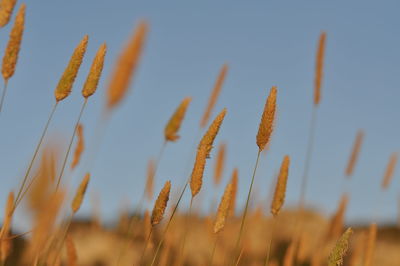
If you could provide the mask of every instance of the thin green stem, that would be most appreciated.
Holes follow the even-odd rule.
[[[139,265],[141,265],[145,255],[146,250],[150,240],[152,234],[153,228],[153,226],[151,226],[151,228],[146,240],[141,256],[139,261]]]
[[[6,80],[5,79],[4,84],[3,90],[0,102],[0,113],[1,113],[5,98],[8,84],[8,80]]]
[[[164,230],[161,238],[157,246],[157,248],[152,261],[151,266],[153,266],[156,260],[157,256],[159,252],[163,242],[164,242],[166,234],[177,210],[186,189],[188,185],[189,179],[188,179],[185,184],[183,188],[176,204],[175,205],[171,215]]]
[[[189,221],[191,214],[193,201],[194,197],[192,196],[190,201],[190,205],[188,213],[185,220],[185,228],[182,242],[180,252],[180,256],[184,256],[185,246],[188,232],[189,226]]]
[[[240,243],[244,228],[245,221],[247,214],[250,198],[255,177],[258,165],[259,159],[261,152],[260,148],[257,154],[256,162],[254,168],[252,177],[251,182],[248,193],[245,207],[242,218],[241,223],[240,229],[236,243],[234,251],[235,252],[237,251]]]
[[[272,242],[274,235],[274,233],[276,225],[276,219],[274,216],[272,223],[271,230],[271,234],[269,238],[267,247],[265,259],[264,266],[267,266],[269,262],[271,251]]]
[[[238,266],[242,257],[244,249],[243,247],[242,247],[238,257],[236,261],[235,266]]]
[[[315,132],[317,116],[317,108],[318,107],[314,106],[312,112],[311,123],[310,121],[309,135],[307,147],[305,163],[304,170],[302,177],[300,196],[299,205],[300,209],[303,209],[305,202],[305,200],[307,185],[309,174],[310,165],[312,157],[313,146],[314,144]]]
[[[156,177],[157,170],[163,156],[167,143],[167,141],[164,141],[157,156],[155,166],[155,170],[152,178]],[[145,190],[142,195],[141,199],[134,212],[134,216],[135,215],[142,211],[141,210],[145,199]],[[138,219],[134,217],[130,220],[127,232],[128,236],[131,234],[132,229]],[[120,265],[120,261],[123,253],[124,253],[127,248],[127,244],[125,244],[123,248],[118,252],[117,265]]]
[[[55,247],[56,251],[54,259],[53,264],[50,265],[55,265],[56,262],[59,255],[60,255],[63,245],[64,242],[67,235],[68,231],[73,219],[74,215],[74,213],[72,213],[65,226],[63,232],[62,230],[61,238],[55,238],[55,240],[59,240],[58,247],[56,242],[54,249]],[[50,255],[48,254],[48,252],[46,256]]]
[[[75,138],[76,132],[82,116],[84,110],[87,104],[87,99],[86,97],[82,106],[77,120],[75,124],[73,133],[70,140],[67,151],[65,155],[60,173],[58,177],[56,186],[55,190],[57,191],[59,187],[63,174],[65,170],[66,165],[73,142],[74,138]]]
[[[29,165],[24,177],[21,185],[17,194],[17,196],[14,203],[13,212],[14,212],[22,198],[22,196],[20,201],[20,197],[23,190],[29,175],[40,148],[47,131],[50,123],[55,112],[58,102],[56,102],[51,111],[46,124],[43,131],[39,141],[37,145],[32,158]]]
[[[217,244],[219,238],[219,234],[217,234],[215,239],[211,255],[210,259],[209,266],[212,266],[214,255],[216,250]]]

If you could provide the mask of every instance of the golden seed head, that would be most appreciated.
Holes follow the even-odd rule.
[[[285,197],[286,188],[290,162],[290,156],[286,155],[283,160],[281,166],[276,186],[273,200],[271,206],[271,212],[274,216],[278,215],[279,212],[284,203]]]
[[[345,173],[347,177],[349,177],[353,174],[356,162],[357,162],[361,148],[364,136],[364,132],[361,130],[357,133],[356,137],[352,151],[352,153],[351,153]]]
[[[150,159],[152,160],[149,160],[147,170],[147,176],[145,188],[145,192],[148,199],[148,200],[152,200],[153,196],[154,186],[154,178],[156,170],[156,168],[154,160]]]
[[[233,171],[231,181],[230,181],[232,185],[232,194],[230,206],[230,214],[233,215],[235,211],[236,205],[236,199],[238,187],[238,170],[236,167]]]
[[[17,62],[24,30],[25,14],[26,5],[22,3],[15,19],[15,22],[12,29],[10,33],[9,40],[3,57],[2,72],[3,77],[6,81],[13,76]]]
[[[345,232],[340,238],[337,242],[334,248],[330,254],[328,260],[328,266],[339,266],[343,265],[343,258],[345,255],[348,249],[350,236],[352,235],[353,231],[350,227]]]
[[[73,84],[77,75],[87,48],[88,40],[88,35],[85,35],[84,37],[75,49],[65,70],[62,76],[59,81],[54,93],[55,93],[55,97],[57,102],[58,102],[66,98],[71,92]]]
[[[182,101],[170,119],[165,128],[164,131],[165,140],[168,141],[175,141],[180,138],[177,134],[181,126],[183,120],[185,116],[188,106],[191,101],[191,97],[186,97],[186,98],[182,100]]]
[[[1,0],[0,3],[0,27],[3,27],[8,24],[8,23],[10,19],[17,0]]]
[[[324,57],[325,49],[326,37],[326,33],[322,32],[320,36],[318,46],[316,58],[316,70],[315,74],[314,95],[314,105],[317,105],[316,106],[320,103],[321,95],[321,90],[323,77]]]
[[[71,169],[73,169],[79,164],[81,156],[83,152],[85,144],[84,143],[83,127],[82,124],[78,124],[77,129],[77,142],[75,150],[73,159],[71,165]]]
[[[231,183],[229,183],[226,188],[223,195],[218,208],[216,219],[214,226],[214,233],[218,233],[219,232],[223,229],[225,225],[226,219],[229,213],[231,200],[232,198],[233,187]]]
[[[73,213],[76,213],[79,209],[81,205],[87,188],[90,179],[90,175],[91,174],[87,173],[81,183],[77,190],[74,198],[72,202],[71,206]]]
[[[131,82],[133,76],[138,64],[144,45],[148,30],[148,24],[142,20],[137,27],[136,31],[132,38],[120,55],[116,63],[114,71],[110,81],[109,86],[107,92],[107,108],[111,109],[119,104],[126,94]]]
[[[225,161],[226,148],[226,144],[224,143],[222,143],[219,147],[218,149],[215,167],[214,172],[214,184],[218,185],[221,181],[223,173]]]
[[[210,118],[212,112],[216,104],[217,100],[222,88],[228,69],[228,65],[224,64],[221,69],[213,89],[207,106],[204,114],[201,120],[200,125],[201,128],[204,128],[207,124]]]
[[[88,75],[83,87],[82,92],[83,97],[87,98],[94,94],[97,88],[102,72],[104,63],[104,59],[106,54],[107,47],[105,43],[100,46],[100,47],[97,52],[95,58],[94,58]]]
[[[192,196],[193,197],[194,197],[198,194],[200,190],[202,185],[202,181],[205,167],[207,155],[207,146],[202,145],[198,148],[194,166],[192,172],[191,176],[190,185]]]
[[[256,139],[256,142],[258,146],[260,151],[262,151],[268,143],[270,139],[273,129],[275,117],[276,109],[276,104],[277,90],[275,86],[274,85],[271,89],[265,105],[258,131]]]
[[[164,185],[164,186],[160,192],[154,206],[151,217],[151,225],[154,226],[158,224],[163,218],[164,213],[168,203],[171,186],[171,182],[167,181]]]
[[[199,144],[198,149],[203,146],[206,147],[207,152],[206,154],[206,158],[210,158],[210,153],[213,147],[213,143],[218,133],[227,111],[226,112],[226,108],[224,108],[217,116],[209,127],[207,131],[204,135]]]
[[[392,153],[389,160],[387,167],[385,171],[384,177],[382,181],[381,187],[383,190],[387,189],[390,184],[394,174],[396,167],[398,159],[398,154],[396,153]]]

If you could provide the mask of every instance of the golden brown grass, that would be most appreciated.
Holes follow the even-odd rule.
[[[147,175],[145,189],[145,193],[148,200],[152,200],[154,191],[154,180],[155,172],[156,168],[154,160],[150,159],[148,163],[147,170]]]
[[[374,223],[372,223],[369,228],[367,238],[365,249],[364,262],[363,266],[370,266],[374,265],[374,255],[376,242],[377,234],[377,225]]]
[[[61,101],[70,95],[73,85],[79,70],[85,54],[88,42],[88,35],[85,35],[81,41],[75,49],[65,70],[62,76],[59,81],[54,93],[57,102]]]
[[[110,81],[107,91],[107,108],[111,109],[115,107],[119,104],[126,94],[140,59],[146,38],[148,30],[148,25],[145,21],[141,21],[138,26],[134,34],[131,39],[121,53],[117,61],[112,75]]]
[[[73,236],[68,235],[66,238],[66,242],[67,260],[67,266],[77,266],[78,264],[78,259],[77,252],[74,241],[72,237]]]
[[[73,159],[71,163],[71,169],[73,169],[79,164],[81,156],[83,152],[85,144],[84,143],[83,126],[82,124],[78,124],[77,131],[77,135],[78,139],[75,150]]]
[[[220,183],[223,175],[224,165],[225,165],[226,149],[226,145],[225,143],[221,143],[218,148],[217,153],[216,161],[214,171],[214,184],[217,185]]]
[[[224,64],[221,69],[211,94],[206,108],[202,118],[200,122],[200,127],[203,128],[207,125],[217,101],[223,86],[227,73],[228,69],[228,65]]]
[[[197,152],[197,153],[194,166],[192,172],[190,181],[190,185],[192,196],[192,198],[196,196],[199,193],[202,186],[202,183],[205,166],[207,157],[207,146],[200,146]]]
[[[258,150],[257,156],[248,192],[244,211],[242,216],[240,229],[238,233],[238,236],[236,241],[235,252],[239,254],[231,264],[238,264],[241,256],[238,252],[241,239],[243,232],[249,204],[251,194],[258,165],[261,152],[269,142],[273,129],[275,119],[276,107],[277,90],[274,85],[271,89],[266,101],[259,126],[259,129],[256,138],[256,143],[259,149]]]
[[[13,10],[17,1],[18,0],[1,0],[0,5],[0,27],[5,27],[3,26],[7,25],[10,20]]]
[[[12,76],[13,76],[17,62],[23,35],[24,30],[25,18],[25,13],[26,5],[22,4],[19,9],[12,30],[11,29],[9,40],[3,57],[2,70],[2,75],[6,83]]]
[[[24,265],[78,265],[77,254],[79,250],[80,265],[90,264],[84,258],[99,245],[109,245],[98,253],[102,255],[110,254],[115,261],[115,254],[121,253],[121,243],[129,247],[123,259],[130,265],[139,261],[139,265],[213,265],[259,265],[263,263],[270,266],[274,263],[287,266],[296,264],[315,265],[341,265],[349,245],[349,239],[353,230],[349,229],[340,237],[344,226],[344,217],[348,202],[347,195],[343,195],[337,210],[330,223],[315,213],[310,214],[301,206],[302,212],[289,215],[283,210],[290,160],[289,156],[285,156],[282,162],[271,207],[273,218],[265,217],[259,195],[253,196],[252,191],[261,153],[269,147],[274,128],[277,104],[277,88],[272,86],[265,104],[256,138],[258,152],[242,216],[237,218],[234,211],[238,194],[238,171],[235,167],[222,197],[216,215],[210,214],[205,218],[201,212],[191,213],[194,196],[200,204],[203,196],[198,194],[202,189],[207,159],[211,157],[212,149],[226,114],[226,109],[217,115],[200,141],[192,171],[171,211],[166,224],[162,225],[171,191],[171,182],[167,181],[155,201],[152,213],[137,207],[135,224],[126,222],[115,231],[101,226],[96,217],[97,227],[81,225],[84,229],[69,225],[81,206],[89,181],[89,174],[84,177],[71,202],[72,213],[68,217],[64,217],[65,190],[60,183],[75,134],[78,134],[77,148],[71,164],[73,170],[78,164],[84,147],[82,128],[80,121],[89,97],[96,92],[101,77],[107,48],[105,44],[99,47],[81,92],[84,99],[65,157],[60,161],[56,153],[44,151],[38,168],[32,167],[58,103],[70,95],[87,47],[88,39],[86,35],[75,50],[55,90],[56,102],[52,110],[16,197],[9,193],[3,226],[0,232],[0,260],[6,265],[13,256],[13,240],[28,234],[32,234],[25,239],[23,252],[19,254]],[[125,97],[142,55],[148,29],[147,22],[141,22],[118,59],[106,93],[106,110],[113,110]],[[164,128],[164,142],[159,155],[149,169],[142,200],[153,198],[156,171],[167,142],[174,142],[179,139],[179,131],[192,98],[183,99]],[[314,90],[314,103],[304,178],[308,176],[315,124],[315,110],[320,105],[326,35],[322,33],[318,44]],[[3,65],[2,73],[6,82],[14,73],[22,37],[25,5],[22,5],[15,20]],[[24,197],[28,195],[27,209],[33,220],[33,226],[29,232],[12,235],[11,222],[15,209]],[[200,124],[202,129],[208,124],[229,68],[225,64],[221,69]],[[219,185],[222,179],[227,152],[225,144],[221,144],[217,152],[214,171],[214,184]],[[377,261],[374,254],[377,229],[376,224],[371,224],[363,265],[371,265]],[[359,131],[345,172],[346,176],[352,176],[359,153],[364,133]],[[382,182],[382,190],[387,188],[394,173],[398,154],[392,154]],[[191,200],[188,212],[180,214],[176,211],[188,185],[191,189]],[[96,246],[81,242],[87,238],[78,235],[95,233],[103,234],[104,238],[95,238]],[[302,223],[302,234],[298,234],[298,228],[292,224],[299,219],[307,220],[311,214],[319,222]],[[303,202],[305,179],[303,179],[300,203]],[[337,238],[339,239],[328,258],[328,252]],[[269,240],[267,256],[265,256],[265,239]],[[250,208],[250,200],[254,201],[256,209]],[[0,0],[0,8],[8,1]],[[0,21],[3,15],[4,9],[0,9]],[[108,265],[115,263],[110,260],[103,264]],[[31,169],[35,169],[34,175],[30,176]],[[187,253],[183,252],[187,241]],[[80,251],[86,247],[90,252]],[[153,242],[158,244],[153,251]],[[129,231],[134,224],[134,232]],[[272,238],[275,244],[271,249]],[[145,253],[149,246],[149,254]]]
[[[319,39],[317,52],[316,59],[315,81],[314,88],[314,103],[315,105],[319,105],[321,97],[321,90],[323,78],[324,57],[325,55],[326,32],[322,32]]]
[[[230,211],[231,215],[234,215],[235,213],[236,205],[236,201],[238,189],[238,170],[236,167],[233,171],[231,179],[232,189],[232,195],[230,205]]]
[[[93,60],[89,73],[85,82],[83,86],[82,92],[82,96],[86,98],[90,97],[92,95],[96,92],[101,75],[103,70],[105,55],[106,55],[107,47],[105,43],[99,47],[99,48]]]
[[[10,239],[6,239],[8,238],[10,234],[12,221],[13,211],[14,197],[14,193],[10,192],[7,199],[3,224],[0,233],[0,259],[3,264],[4,264],[11,251],[12,245],[12,243]]]
[[[356,163],[358,159],[362,144],[364,136],[364,133],[361,129],[359,132],[358,130],[356,137],[353,147],[345,172],[346,177],[350,178],[353,174]]]
[[[225,107],[216,117],[202,138],[198,146],[198,150],[200,150],[202,146],[206,148],[206,157],[209,158],[210,156],[211,149],[213,148],[213,144],[216,137],[218,133],[224,119],[227,111]]]
[[[349,199],[348,195],[345,192],[342,196],[335,214],[334,215],[331,219],[330,224],[330,226],[328,230],[328,238],[335,239],[339,237],[342,233],[344,224],[345,216]]]
[[[283,160],[281,166],[278,178],[273,199],[271,206],[271,212],[274,216],[278,215],[278,214],[284,203],[286,190],[288,174],[289,173],[290,157],[286,155]]]
[[[75,213],[78,211],[83,201],[83,199],[85,195],[90,178],[90,174],[88,172],[84,177],[79,186],[77,190],[71,205],[72,212]]]
[[[273,129],[276,110],[276,106],[277,90],[275,86],[274,85],[271,89],[265,105],[258,131],[256,139],[257,146],[258,146],[260,151],[262,151],[269,142]]]
[[[0,113],[4,103],[7,89],[8,81],[14,74],[20,50],[24,29],[25,21],[25,11],[26,7],[25,4],[22,4],[18,12],[12,29],[10,33],[9,40],[3,57],[2,70],[2,74],[4,81],[4,86],[2,94],[0,101]],[[6,10],[1,10],[2,5],[6,5],[5,9],[7,9],[7,4],[11,4],[12,1],[3,1],[0,4],[0,22],[2,15],[8,11]]]
[[[348,251],[349,243],[350,238],[354,231],[350,228],[348,228],[343,234],[337,242],[329,257],[328,262],[328,266],[338,266],[343,265],[343,259],[347,252]]]
[[[163,220],[164,213],[168,203],[171,186],[171,182],[167,181],[164,185],[164,186],[160,192],[154,206],[151,217],[151,225],[154,226],[161,222],[162,218]]]
[[[224,228],[229,212],[230,208],[230,204],[232,201],[233,186],[230,182],[226,187],[218,208],[216,219],[214,225],[214,233],[218,233]]]
[[[189,97],[185,97],[180,104],[173,114],[165,127],[164,132],[165,140],[168,141],[175,141],[180,138],[177,134],[181,126],[183,120],[185,116],[188,106],[191,102],[191,98]]]
[[[382,181],[381,186],[382,190],[384,190],[388,188],[390,184],[394,174],[396,167],[398,159],[398,154],[396,153],[392,153],[389,160],[384,176]]]

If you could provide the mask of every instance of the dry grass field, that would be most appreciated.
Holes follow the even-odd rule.
[[[113,114],[130,90],[145,47],[150,26],[147,21],[140,21],[114,61],[113,71],[107,81],[105,101],[101,120],[95,138],[95,147],[88,146],[85,140],[85,126],[80,122],[103,75],[102,70],[107,51],[106,42],[97,48],[91,46],[89,36],[83,36],[79,43],[70,45],[75,47],[54,91],[54,104],[39,140],[18,187],[10,190],[7,200],[0,236],[0,260],[3,265],[175,265],[252,265],[317,266],[322,265],[381,266],[400,265],[400,232],[396,225],[379,227],[374,223],[363,225],[349,225],[344,223],[349,199],[345,191],[336,192],[341,199],[333,217],[325,217],[317,211],[308,208],[305,200],[316,132],[318,108],[323,102],[322,94],[325,59],[327,32],[322,32],[316,41],[315,69],[311,69],[315,74],[313,106],[309,136],[305,145],[304,172],[301,180],[300,197],[296,206],[285,206],[287,180],[291,178],[290,154],[283,157],[276,180],[275,189],[271,190],[270,202],[254,202],[254,181],[257,177],[258,162],[261,154],[268,149],[277,121],[277,108],[280,89],[278,84],[267,91],[262,103],[266,107],[253,115],[260,118],[258,130],[254,135],[254,146],[258,150],[253,169],[247,169],[242,173],[253,173],[252,176],[239,176],[235,169],[226,185],[221,181],[226,155],[226,145],[217,143],[219,130],[224,127],[224,119],[229,113],[228,109],[214,110],[225,80],[229,73],[229,64],[222,64],[198,128],[200,134],[193,152],[193,159],[188,167],[192,170],[182,188],[166,180],[160,191],[155,191],[154,180],[162,174],[157,171],[166,147],[179,140],[179,131],[193,98],[176,99],[177,106],[169,121],[165,121],[164,142],[155,161],[149,161],[147,178],[141,201],[115,219],[113,224],[105,224],[96,216],[95,205],[92,217],[82,220],[75,218],[83,202],[88,200],[86,190],[91,184],[91,163],[85,165],[87,172],[82,178],[79,187],[68,188],[63,181],[81,162],[81,157],[88,156],[90,162],[95,159],[94,153],[102,143],[102,136]],[[7,87],[11,85],[23,39],[25,20],[25,5],[12,0],[0,0],[0,26],[9,31],[9,37],[1,68],[4,84],[0,107],[3,116],[7,113],[2,107],[7,100]],[[78,87],[82,88],[82,106],[72,134],[67,140],[64,149],[49,140],[48,127],[53,121],[53,115],[59,105]],[[218,197],[218,205],[213,212],[206,214],[199,212],[193,203],[203,200],[198,195],[203,189],[203,175],[211,160],[215,161],[214,182],[226,187]],[[351,178],[361,150],[364,132],[360,131],[355,140],[345,173],[347,179]],[[13,229],[14,213],[22,207],[32,219],[30,231],[17,232]],[[390,157],[382,182],[382,191],[390,186],[397,162],[397,153]],[[83,60],[91,61],[91,68],[83,84],[74,84]],[[244,206],[237,206],[238,188],[244,178],[251,181],[250,187],[246,187],[246,202]],[[188,210],[183,211],[180,205],[186,193],[191,196]],[[87,49],[99,49],[93,58],[86,58]],[[143,202],[152,202],[152,209],[145,210]]]

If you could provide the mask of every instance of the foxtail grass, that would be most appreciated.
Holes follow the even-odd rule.
[[[96,92],[98,85],[102,72],[107,48],[106,44],[102,44],[98,50],[94,58],[88,75],[82,89],[82,96],[85,98],[83,103],[76,122],[74,128],[72,135],[70,139],[69,143],[62,165],[60,172],[57,179],[56,190],[59,188],[61,180],[62,179],[69,156],[74,139],[84,111],[87,105],[89,97],[93,95]]]
[[[57,86],[54,92],[56,101],[51,111],[48,119],[39,141],[37,145],[33,156],[30,162],[22,182],[19,189],[15,200],[14,209],[16,208],[19,203],[22,199],[22,193],[25,194],[27,190],[24,192],[25,185],[28,179],[31,170],[44,138],[47,131],[50,123],[55,112],[59,102],[66,98],[70,93],[76,77],[83,59],[86,49],[88,41],[88,36],[86,35],[81,41],[75,49],[65,70],[59,81]]]
[[[339,266],[343,265],[344,256],[345,256],[348,250],[350,238],[354,231],[350,228],[348,228],[339,239],[330,254],[328,260],[328,266]]]
[[[171,183],[172,182],[168,181],[164,184],[164,186],[160,192],[156,201],[155,202],[150,220],[151,228],[146,240],[140,259],[139,264],[140,265],[144,258],[149,241],[154,227],[155,226],[160,223],[164,216],[164,215],[167,205],[169,198],[171,187]]]
[[[20,49],[24,30],[25,20],[25,13],[26,5],[22,4],[18,12],[16,17],[15,22],[11,31],[8,43],[3,57],[2,68],[1,70],[4,81],[4,86],[2,94],[0,101],[0,114],[2,109],[6,94],[8,82],[10,78],[14,75]],[[15,1],[5,1],[3,0],[0,4],[0,25],[3,18],[4,13],[12,12],[13,4],[15,4]],[[11,10],[7,10],[7,7],[11,7]]]
[[[262,115],[261,120],[256,138],[256,142],[258,149],[256,160],[248,192],[244,211],[243,212],[240,227],[235,246],[234,252],[238,251],[242,236],[243,232],[249,204],[252,190],[256,173],[261,152],[262,152],[269,142],[273,131],[276,109],[277,88],[273,86],[270,91],[269,95],[266,101]],[[232,265],[238,262],[240,256],[235,256]]]
[[[300,211],[304,206],[306,193],[309,175],[309,170],[311,162],[314,142],[316,127],[317,113],[317,109],[320,103],[321,99],[321,92],[323,77],[323,72],[325,52],[326,34],[325,32],[322,32],[319,39],[316,58],[315,80],[314,83],[314,103],[312,111],[309,133],[306,152],[305,163],[302,177],[300,195],[299,203]]]
[[[208,123],[219,96],[223,86],[227,73],[228,69],[228,65],[224,64],[222,67],[218,76],[216,82],[212,91],[206,108],[202,118],[200,122],[200,128],[204,128]]]
[[[162,234],[160,241],[159,241],[154,255],[151,264],[153,266],[156,260],[162,244],[164,242],[166,234],[175,215],[180,203],[183,196],[186,190],[194,175],[197,175],[193,180],[193,184],[192,196],[197,194],[201,187],[200,180],[198,177],[201,167],[199,158],[198,165],[196,168],[196,161],[194,168],[193,166],[192,174],[186,181],[180,193],[177,201],[173,209],[169,219]],[[213,146],[214,141],[218,133],[227,111],[226,111],[225,107],[221,112],[214,120],[211,124],[201,140],[198,146],[198,154],[201,149],[201,153],[206,153],[206,159],[209,154]]]
[[[17,0],[1,0],[0,3],[0,26],[1,28],[7,25],[9,22]]]

